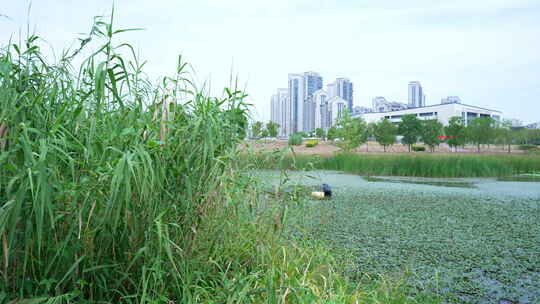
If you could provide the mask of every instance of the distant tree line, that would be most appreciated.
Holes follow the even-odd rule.
[[[313,133],[298,132],[293,136],[302,137],[312,136],[328,140],[335,140],[337,146],[346,151],[354,149],[365,143],[371,138],[380,144],[385,152],[393,145],[397,143],[398,136],[401,136],[401,143],[407,146],[410,153],[415,144],[422,143],[433,152],[440,144],[444,142],[457,152],[459,147],[463,147],[469,144],[476,146],[478,153],[483,146],[496,145],[504,145],[509,153],[513,145],[523,145],[529,147],[533,145],[540,145],[540,130],[522,129],[513,129],[509,120],[498,121],[488,117],[479,117],[471,120],[467,123],[460,117],[451,117],[448,126],[443,126],[437,119],[427,120],[420,120],[415,114],[403,115],[400,123],[396,125],[387,119],[374,123],[367,124],[362,118],[354,118],[346,111],[335,126],[330,127],[327,131],[321,128],[316,128]],[[269,122],[265,125],[261,122],[255,122],[251,129],[252,137],[258,138],[263,137],[277,137],[279,125],[273,122]]]
[[[411,151],[413,145],[420,142],[426,145],[433,152],[437,146],[444,142],[455,150],[468,144],[472,144],[476,146],[479,153],[482,146],[497,145],[505,145],[510,153],[512,145],[540,145],[540,130],[518,129],[514,129],[509,121],[497,121],[489,117],[480,117],[473,119],[466,124],[464,120],[460,117],[452,117],[449,122],[448,126],[443,126],[437,119],[429,120],[420,120],[414,115],[404,115],[401,122],[396,125],[385,119],[377,123],[372,123],[368,125],[364,132],[368,134],[368,137],[372,137],[382,146],[385,152],[390,145],[396,144],[398,135],[402,136],[401,143],[408,146],[409,152]]]

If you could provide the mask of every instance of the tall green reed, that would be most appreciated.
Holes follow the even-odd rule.
[[[339,153],[329,157],[306,155],[291,155],[277,159],[270,154],[260,153],[249,153],[244,156],[246,162],[254,164],[260,169],[290,169],[311,170],[315,169],[334,170],[357,174],[374,175],[412,176],[431,177],[492,177],[507,176],[525,173],[540,172],[540,158],[533,155],[413,155],[406,154],[378,155],[363,155],[347,153]]]
[[[181,263],[178,258],[186,258],[203,215],[219,201],[216,197],[231,156],[244,131],[247,113],[244,93],[236,89],[226,90],[223,98],[208,97],[187,78],[185,72],[186,64],[179,58],[177,76],[163,79],[162,85],[152,86],[142,72],[142,64],[130,43],[116,42],[116,36],[131,29],[114,29],[112,19],[97,18],[88,37],[81,42],[82,49],[90,39],[101,43],[92,54],[83,60],[79,70],[74,69],[72,63],[80,54],[80,49],[65,55],[56,63],[49,63],[39,50],[39,36],[30,36],[23,45],[11,44],[2,49],[0,56],[0,119],[2,144],[0,153],[0,229],[2,259],[0,291],[22,298],[38,295],[57,295],[68,294],[92,301],[102,299],[154,299],[172,294],[171,290],[182,290]]]

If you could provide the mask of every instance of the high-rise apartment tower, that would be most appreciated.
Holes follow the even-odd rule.
[[[410,108],[424,107],[425,105],[425,95],[423,91],[423,89],[419,81],[410,81],[408,87],[408,104]]]

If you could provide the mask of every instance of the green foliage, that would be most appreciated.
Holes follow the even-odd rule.
[[[2,271],[2,290],[11,296],[22,298],[37,295],[68,295],[78,300],[119,302],[123,297],[137,297],[142,302],[168,298],[176,299],[191,292],[183,284],[191,267],[182,261],[198,258],[184,249],[194,247],[195,233],[213,205],[221,203],[219,199],[194,194],[221,191],[218,185],[228,178],[227,164],[219,159],[232,155],[241,139],[245,120],[248,114],[243,92],[227,88],[223,99],[206,96],[195,88],[185,76],[185,63],[179,58],[176,77],[164,78],[160,86],[152,86],[144,77],[140,58],[121,54],[131,54],[132,47],[125,43],[114,44],[112,37],[125,30],[114,30],[112,25],[98,18],[88,39],[103,43],[89,58],[81,58],[80,74],[76,75],[70,68],[79,51],[63,57],[58,63],[48,64],[39,50],[37,37],[31,36],[24,47],[12,45],[0,51],[0,98],[2,102],[0,122],[9,132],[1,134],[6,145],[1,147],[0,206],[0,234],[6,247],[2,250],[6,262]],[[181,93],[186,101],[179,103]]]
[[[288,144],[291,145],[296,145],[294,146],[302,145],[303,139],[303,138],[302,134],[296,133],[291,135],[290,135],[288,140]]]
[[[421,130],[422,124],[420,120],[413,114],[409,114],[403,116],[398,128],[398,134],[403,135],[402,143],[408,145],[409,149],[409,153],[411,150],[411,146],[417,142],[421,134]]]
[[[345,151],[349,151],[358,147],[367,140],[367,125],[365,121],[361,118],[352,118],[348,112],[349,111],[345,111],[343,116],[338,122],[338,127],[339,137],[344,139],[336,144]]]
[[[375,133],[377,125],[377,123],[373,122],[372,122],[367,125],[366,133],[368,138],[368,139],[374,137],[375,137]],[[396,131],[396,136],[397,134],[397,129]]]
[[[422,121],[421,135],[421,139],[423,143],[430,147],[431,151],[433,152],[435,147],[439,145],[441,141],[438,136],[443,136],[443,125],[436,119],[431,120],[426,120]]]
[[[386,152],[388,146],[393,145],[396,141],[396,137],[398,128],[387,119],[385,119],[375,124],[370,124],[368,129],[371,130],[376,140],[379,144],[383,146],[384,152]]]
[[[516,143],[521,144],[533,144],[540,145],[540,130],[538,129],[522,129],[518,131],[515,131],[515,139]]]
[[[516,140],[516,138],[517,132],[512,130],[512,125],[511,121],[505,120],[501,121],[503,122],[496,123],[496,129],[494,130],[495,136],[495,142],[499,144],[506,145],[508,149],[508,153],[512,152],[511,151],[511,146]]]
[[[422,152],[426,151],[426,148],[423,146],[414,146],[414,145],[411,147],[412,151],[417,152]]]
[[[315,128],[315,136],[319,138],[324,139],[325,137],[325,130],[321,128],[317,128],[316,130]]]
[[[362,155],[350,153],[340,153],[330,157],[326,157],[306,155],[286,156],[282,158],[277,162],[272,161],[263,154],[247,155],[243,156],[251,163],[257,163],[257,169],[270,169],[283,168],[305,170],[319,169],[324,170],[334,170],[357,174],[370,175],[408,176],[431,177],[487,177],[510,176],[520,174],[540,172],[540,157],[533,155],[522,155],[504,154],[496,156],[490,155],[452,155],[430,154],[395,154],[373,155]]]
[[[449,121],[449,125],[444,128],[445,133],[448,137],[447,142],[449,146],[457,149],[458,146],[464,146],[467,140],[467,134],[463,119],[461,117],[455,116],[456,117],[451,117]]]
[[[268,134],[268,136],[273,137],[277,137],[280,125],[274,122],[270,121],[266,124],[266,130]]]
[[[254,123],[253,124],[251,129],[252,137],[255,138],[260,138],[263,128],[263,123],[259,121],[258,121]]]
[[[237,107],[232,107],[225,110],[224,114],[227,118],[231,125],[236,126],[234,132],[237,137],[241,139],[245,139],[248,128],[248,120],[245,109]],[[233,98],[233,92],[226,90],[226,95]]]
[[[483,144],[489,144],[493,142],[495,137],[495,122],[492,118],[488,117],[478,117],[469,122],[469,124],[467,127],[468,137],[471,142],[477,145],[478,152],[480,152],[480,146]]]
[[[339,137],[339,133],[338,129],[334,126],[333,126],[329,128],[327,132],[327,139],[332,140],[338,139]]]
[[[318,145],[318,141],[316,140],[307,140],[305,146],[309,148],[310,148],[314,147]]]
[[[303,131],[302,131],[295,133],[303,137],[304,138],[310,137],[309,136],[309,134]]]

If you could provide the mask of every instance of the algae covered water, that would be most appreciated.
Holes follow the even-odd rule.
[[[540,182],[500,181],[493,179],[450,179],[387,177],[372,177],[368,178],[331,171],[288,172],[289,183],[315,186],[326,182],[334,188],[332,200],[324,201],[312,200],[306,197],[296,212],[292,212],[291,224],[301,229],[301,237],[314,237],[326,241],[330,246],[350,252],[354,258],[354,266],[350,273],[360,281],[369,281],[381,274],[388,277],[404,278],[411,292],[426,292],[439,295],[448,302],[485,303],[537,303],[540,299]],[[257,173],[263,176],[267,183],[278,183],[280,174],[274,170]]]

